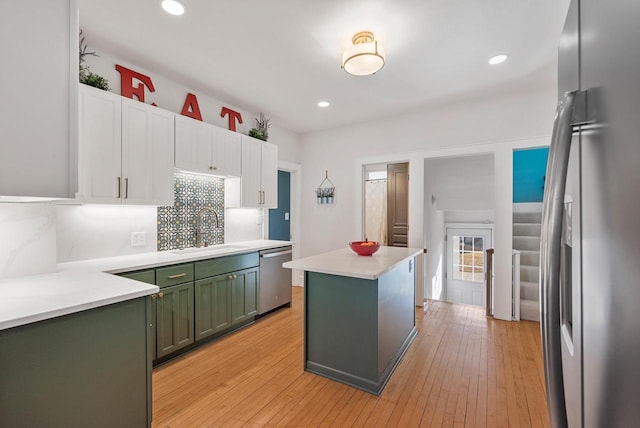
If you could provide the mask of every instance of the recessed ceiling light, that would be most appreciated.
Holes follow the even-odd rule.
[[[329,106],[331,104],[327,101],[321,101],[317,103],[318,107],[325,108]]]
[[[494,65],[496,65],[502,63],[507,60],[508,56],[508,54],[498,54],[489,59],[489,64]]]
[[[185,9],[183,4],[176,0],[162,0],[161,5],[164,10],[169,14],[178,16],[184,14]]]

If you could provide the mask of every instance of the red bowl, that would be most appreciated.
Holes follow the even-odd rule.
[[[356,253],[361,256],[370,256],[376,252],[380,247],[379,242],[373,241],[355,241],[349,243],[350,248]],[[368,244],[363,246],[364,243]],[[369,245],[372,244],[374,245]]]

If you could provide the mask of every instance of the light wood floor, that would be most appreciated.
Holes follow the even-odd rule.
[[[549,425],[544,392],[544,379],[538,323],[527,322],[511,323],[484,318],[483,309],[432,301],[426,311],[418,310],[415,317],[419,334],[379,398],[372,395],[303,371],[302,352],[302,289],[295,287],[292,308],[280,310],[249,327],[203,347],[156,369],[153,376],[154,427],[314,427],[429,427],[452,426],[485,427],[544,427]]]

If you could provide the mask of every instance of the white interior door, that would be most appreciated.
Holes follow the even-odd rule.
[[[472,228],[446,227],[447,253],[446,299],[452,302],[480,306],[484,307],[486,300],[485,277],[486,261],[486,250],[492,246],[492,230],[488,228]]]

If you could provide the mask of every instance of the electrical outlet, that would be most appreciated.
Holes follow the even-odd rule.
[[[132,232],[131,235],[131,245],[132,247],[136,247],[145,246],[146,244],[146,233],[144,232]]]

